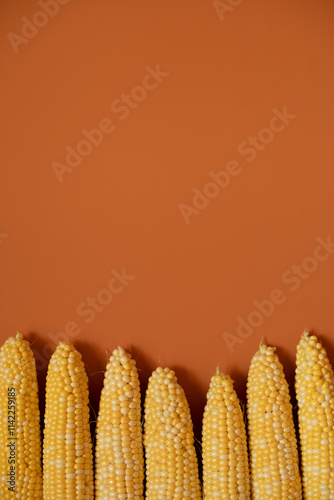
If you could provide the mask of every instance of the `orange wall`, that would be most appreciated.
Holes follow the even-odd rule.
[[[189,399],[198,431],[210,376],[218,365],[235,378],[239,396],[244,397],[248,364],[262,337],[277,348],[290,382],[293,375],[296,345],[305,326],[317,331],[334,360],[334,282],[333,165],[334,3],[330,0],[263,1],[255,0],[141,2],[58,0],[1,1],[0,12],[1,101],[0,246],[0,342],[19,330],[30,340],[37,356],[40,384],[43,391],[47,361],[58,339],[74,340],[84,358],[90,378],[93,405],[97,408],[107,356],[117,344],[131,351],[137,360],[144,390],[150,372],[161,363],[175,369]]]

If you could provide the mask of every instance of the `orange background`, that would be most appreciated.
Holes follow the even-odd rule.
[[[320,238],[334,237],[333,215],[334,7],[332,0],[231,1],[227,11],[207,0],[121,2],[65,0],[53,17],[35,14],[42,9],[37,1],[3,1],[0,7],[1,104],[0,255],[0,342],[20,330],[32,344],[36,355],[42,399],[47,362],[58,338],[72,340],[82,353],[89,374],[92,404],[97,409],[107,356],[118,344],[131,351],[137,360],[144,391],[150,372],[161,364],[174,368],[189,400],[198,433],[209,380],[217,365],[235,378],[238,395],[244,399],[248,365],[262,338],[277,348],[290,383],[293,376],[296,345],[306,326],[318,333],[334,360],[334,253],[320,263],[310,260]],[[84,137],[82,130],[93,130],[107,117],[115,128],[71,171],[64,172],[59,182],[52,162],[65,163],[66,145],[75,148]],[[286,299],[250,334],[228,349],[225,332],[236,335],[239,315],[245,320],[256,309],[254,302],[267,300],[277,288]],[[190,215],[187,225],[179,204],[192,206],[196,189],[203,193],[212,172],[224,171],[233,159],[240,170],[218,194],[205,202],[207,206]],[[113,272],[123,270],[134,278],[87,324],[88,315],[79,315],[76,308],[90,297],[102,297]],[[262,131],[270,126],[279,127],[279,121],[273,121],[273,109],[293,115],[279,132]],[[155,86],[146,68],[159,69],[165,74],[153,90],[134,89],[143,84]],[[244,153],[250,137],[259,135],[268,143],[259,151]],[[139,97],[131,110],[115,111],[124,93]],[[303,264],[317,269],[292,282],[292,266]],[[25,19],[44,24],[22,41]]]

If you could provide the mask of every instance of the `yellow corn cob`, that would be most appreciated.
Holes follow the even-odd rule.
[[[29,342],[23,339],[22,335],[18,333],[15,338],[11,337],[4,343],[0,350],[0,484],[0,500],[17,499],[25,500],[42,498],[41,444],[40,419],[37,378],[35,361]]]
[[[112,354],[107,365],[104,381],[104,385],[101,393],[96,434],[96,500],[107,500],[130,499],[139,500],[143,499],[144,477],[144,465],[141,420],[141,400],[139,380],[135,361],[123,348],[119,347]]]
[[[305,330],[297,347],[295,384],[298,407],[298,420],[301,451],[303,489],[304,499],[334,499],[334,381],[333,370],[325,349],[315,335],[311,335]]]
[[[208,500],[220,499],[239,500],[245,500],[250,498],[250,489],[247,444],[245,425],[239,401],[233,386],[233,380],[227,375],[220,373],[217,367],[216,375],[212,376],[207,396],[207,403],[204,410],[202,436],[203,470],[203,488],[204,498]]]
[[[198,466],[194,443],[193,427],[189,407],[183,390],[178,383],[174,372],[168,368],[159,367],[152,374],[149,380],[145,401],[144,443],[146,462],[146,500],[172,500],[202,499],[198,474]]]
[[[72,344],[61,342],[56,349],[50,360],[47,373],[43,452],[43,500],[93,500],[94,495],[93,480],[93,463],[92,444],[89,420],[89,406],[88,381],[81,355]]]
[[[283,372],[283,368],[273,347],[261,345],[259,350],[253,357],[250,365],[247,383],[247,407],[250,459],[251,469],[251,487],[253,500],[283,499],[301,499],[301,482],[298,464],[297,445],[288,385]]]

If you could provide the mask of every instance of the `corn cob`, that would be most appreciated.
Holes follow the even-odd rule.
[[[96,500],[107,500],[130,499],[139,500],[143,499],[144,477],[144,467],[141,419],[141,400],[139,380],[135,361],[123,348],[119,347],[112,354],[107,365],[104,381],[104,385],[101,393],[96,434]]]
[[[220,499],[239,500],[245,500],[250,498],[249,468],[245,425],[239,401],[233,386],[233,380],[227,375],[220,373],[217,367],[216,375],[212,376],[207,396],[207,403],[204,410],[202,436],[203,470],[203,488],[204,498],[208,500]]]
[[[282,500],[287,499],[301,499],[301,480],[298,465],[298,458],[297,445],[288,385],[283,372],[283,368],[273,347],[261,345],[259,350],[252,358],[249,370],[247,384],[247,408],[251,473],[251,482],[252,498],[261,500],[276,499]]]
[[[42,498],[41,444],[40,419],[37,378],[35,361],[29,342],[23,339],[22,335],[18,333],[15,338],[11,337],[4,343],[0,350],[0,479],[0,500],[17,499],[25,500]]]
[[[89,420],[89,408],[88,381],[81,355],[72,344],[61,342],[56,349],[50,360],[47,373],[43,453],[43,500],[93,500],[94,495],[93,480],[93,463],[92,444]]]
[[[333,370],[325,349],[315,335],[311,335],[305,330],[297,347],[295,384],[298,409],[299,434],[301,449],[303,491],[305,499],[334,499],[334,381]]]
[[[198,466],[194,443],[193,427],[189,407],[183,390],[178,383],[174,372],[168,368],[159,367],[154,371],[149,379],[144,408],[144,443],[146,462],[146,500],[153,500],[172,500],[202,499],[198,474]]]

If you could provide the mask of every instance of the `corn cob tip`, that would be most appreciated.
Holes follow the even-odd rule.
[[[216,372],[212,377],[210,383],[210,387],[215,386],[220,386],[229,387],[234,385],[234,381],[232,379],[229,374],[226,374],[216,370]]]
[[[118,359],[119,358],[125,355],[129,355],[128,354],[125,350],[125,349],[120,346],[119,346],[113,350],[111,356],[108,357],[114,357]]]
[[[301,338],[303,339],[303,338],[311,336],[310,335],[310,331],[309,329],[305,329],[302,334]]]
[[[216,368],[215,375],[216,376],[218,376],[225,380],[231,380],[231,378],[229,374],[226,374],[222,372],[220,372],[219,365],[219,363]]]
[[[23,335],[17,331],[16,338],[18,340],[23,340]]]
[[[262,354],[272,354],[276,351],[276,347],[267,345],[268,344],[263,343],[263,339],[262,337],[259,347],[259,352]]]
[[[265,354],[267,346],[267,345],[263,343],[263,338],[262,338],[260,343],[259,346],[259,351],[263,354]]]
[[[264,343],[264,337],[262,337],[260,341],[259,348],[259,352],[263,354],[265,354],[268,347],[266,343]]]

